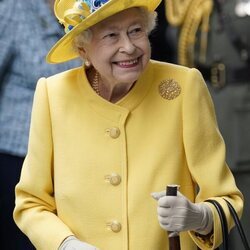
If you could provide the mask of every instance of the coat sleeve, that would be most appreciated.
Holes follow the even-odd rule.
[[[32,114],[28,152],[24,162],[20,180],[16,187],[16,206],[14,212],[14,220],[20,228],[29,238],[37,249],[52,250],[58,249],[61,242],[68,236],[73,234],[70,230],[57,216],[56,206],[54,198],[53,181],[53,145],[52,130],[46,84],[46,79],[42,78],[38,82],[34,98]]]
[[[228,222],[229,227],[232,228],[232,219],[226,203],[223,199],[224,198],[231,202],[239,215],[241,215],[243,207],[243,196],[237,187],[233,176],[225,161],[225,157],[226,153],[224,141],[219,131],[215,115],[214,108],[211,98],[206,85],[199,71],[195,69],[190,69],[189,78],[184,86],[183,115],[184,132],[183,137],[187,161],[193,180],[198,186],[198,192],[195,202],[202,202],[208,199],[216,199],[222,206],[225,212]],[[192,238],[201,249],[213,249],[219,245],[222,241],[221,228],[218,215],[212,204],[206,203],[212,208],[214,220],[214,225],[213,234],[208,237],[202,237],[192,232],[190,232]]]

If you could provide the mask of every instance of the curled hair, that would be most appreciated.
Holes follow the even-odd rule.
[[[157,13],[156,11],[150,12],[145,8],[141,7],[137,8],[139,9],[145,21],[145,26],[148,34],[150,34],[155,27],[156,27],[157,21]]]
[[[156,27],[157,21],[157,13],[156,11],[150,12],[145,8],[143,7],[138,7],[143,18],[145,23],[145,27],[148,34],[150,34],[152,30]],[[73,41],[73,48],[79,55],[79,49],[84,47],[85,45],[90,43],[92,38],[92,35],[91,28],[85,30],[76,36]]]

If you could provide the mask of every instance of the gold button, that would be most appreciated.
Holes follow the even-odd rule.
[[[112,174],[110,179],[110,183],[115,186],[120,184],[121,182],[121,177],[117,174]]]
[[[120,175],[113,173],[110,175],[105,176],[105,178],[111,185],[116,186],[120,184],[121,183],[121,179]]]
[[[106,131],[110,136],[111,138],[115,139],[119,137],[120,135],[120,129],[116,127],[113,127],[106,130]]]
[[[113,232],[116,233],[120,232],[122,227],[120,223],[117,221],[112,221],[112,222],[107,224],[108,228]]]

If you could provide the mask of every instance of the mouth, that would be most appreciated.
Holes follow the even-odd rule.
[[[139,63],[139,61],[140,57],[139,57],[135,59],[128,60],[116,62],[113,63],[120,67],[123,68],[132,68],[138,65]]]

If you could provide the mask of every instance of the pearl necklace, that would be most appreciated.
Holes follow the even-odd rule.
[[[96,70],[93,78],[92,84],[91,84],[94,91],[99,95],[100,95],[99,82],[99,74]]]

